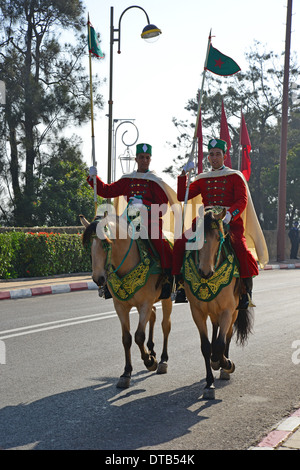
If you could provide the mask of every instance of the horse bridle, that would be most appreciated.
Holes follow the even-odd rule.
[[[225,241],[226,235],[224,237],[224,233],[222,229],[221,231],[221,223],[223,226],[223,223],[221,219],[217,220],[219,221],[213,221],[211,225],[212,230],[213,229],[217,229],[218,231],[219,236],[220,240],[219,241],[219,245],[215,263],[214,269],[216,269],[218,265],[219,260],[221,255],[222,248]],[[204,243],[206,243],[206,237],[204,237]],[[198,259],[198,263],[199,265],[199,261]]]

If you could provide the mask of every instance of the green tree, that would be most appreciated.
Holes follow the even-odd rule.
[[[82,213],[91,221],[94,216],[94,193],[86,182],[87,169],[81,158],[81,154],[76,143],[76,137],[71,145],[66,139],[62,139],[59,143],[55,145],[55,156],[51,157],[49,161],[40,166],[38,170],[40,181],[39,187],[34,204],[33,220],[35,225],[42,226],[71,226],[80,225],[78,216]],[[101,203],[101,198],[98,198],[98,202]]]
[[[37,174],[37,169],[55,155],[55,144],[68,126],[80,126],[90,118],[89,83],[86,64],[82,60],[87,54],[87,32],[85,12],[82,0],[76,0],[0,0],[0,43],[5,45],[1,48],[0,61],[0,78],[6,82],[7,97],[5,109],[5,118],[0,125],[0,137],[8,143],[0,157],[1,182],[0,189],[5,187],[9,198],[9,206],[12,216],[11,223],[17,225],[33,225],[35,219],[36,197],[39,192],[41,181]],[[94,108],[102,106],[101,97],[94,88]],[[70,41],[62,44],[58,31],[69,33]],[[1,209],[7,218],[8,210]]]

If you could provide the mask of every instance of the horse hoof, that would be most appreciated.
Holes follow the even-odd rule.
[[[148,366],[147,364],[146,366],[149,371],[155,371],[157,369],[158,365],[156,358],[152,356],[150,360],[150,365]]]
[[[166,374],[167,372],[168,364],[165,362],[161,362],[158,364],[157,373],[158,374]]]
[[[123,388],[121,389],[129,388],[130,384],[130,382],[131,378],[129,377],[121,376],[116,386],[118,388]]]
[[[205,388],[203,394],[203,399],[210,400],[214,400],[215,398],[215,388],[213,385],[208,388]]]
[[[227,369],[222,369],[228,374],[230,374],[234,372],[235,370],[235,365],[232,361],[228,360],[229,364],[229,368]]]
[[[219,370],[220,366],[220,361],[210,361],[211,363],[211,368],[214,370]]]
[[[220,370],[220,375],[219,379],[222,380],[230,380],[230,374],[223,369]]]

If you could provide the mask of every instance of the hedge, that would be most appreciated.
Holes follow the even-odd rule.
[[[91,272],[90,250],[89,247],[83,247],[80,234],[51,233],[41,232],[34,233],[30,232],[24,233],[20,232],[9,232],[5,233],[0,233],[0,278],[5,279],[13,278],[36,277],[81,272]]]

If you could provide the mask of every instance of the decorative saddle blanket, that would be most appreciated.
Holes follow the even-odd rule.
[[[142,287],[144,286],[151,274],[158,274],[162,272],[159,259],[151,254],[148,241],[138,238],[136,240],[140,256],[140,263],[129,272],[124,277],[120,278],[111,263],[111,246],[104,241],[102,242],[107,252],[106,268],[108,281],[107,281],[114,294],[118,299],[123,301],[128,300],[133,297],[136,292]]]
[[[186,251],[185,253],[182,271],[184,279],[188,284],[192,292],[197,299],[203,301],[208,302],[214,299],[224,287],[225,287],[231,283],[233,277],[239,278],[238,262],[229,242],[227,240],[223,247],[226,257],[222,264],[218,267],[212,277],[205,279],[200,277],[195,260],[195,251]]]

